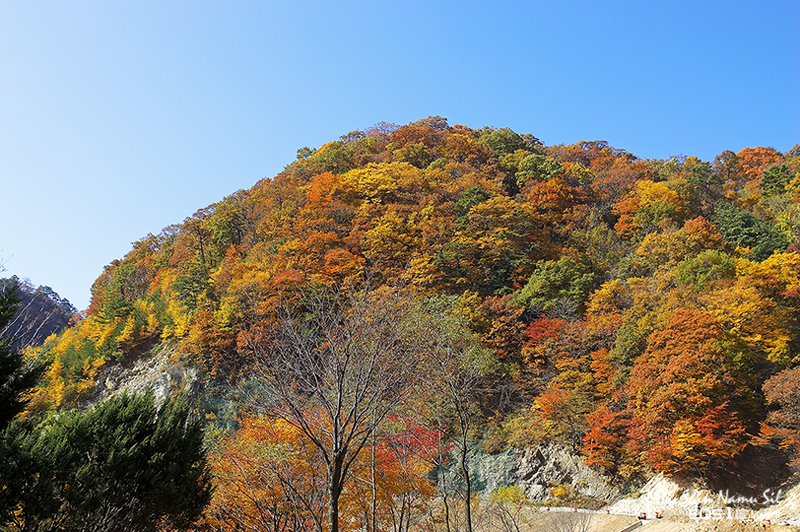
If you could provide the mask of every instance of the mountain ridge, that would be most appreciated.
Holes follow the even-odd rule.
[[[276,327],[283,307],[302,310],[304,293],[322,287],[401,287],[419,299],[448,297],[493,359],[494,373],[483,377],[477,444],[493,452],[554,442],[580,452],[590,467],[623,483],[640,482],[658,471],[697,479],[735,468],[736,459],[754,447],[781,453],[787,464],[794,456],[798,437],[790,418],[797,409],[794,395],[780,394],[772,379],[794,382],[800,342],[800,225],[800,147],[783,154],[769,147],[726,151],[709,163],[690,156],[648,161],[599,140],[547,147],[534,136],[502,128],[472,129],[432,116],[403,126],[385,124],[347,134],[316,149],[302,148],[283,172],[200,210],[179,224],[137,241],[126,256],[109,264],[92,287],[92,302],[83,319],[35,351],[51,365],[29,408],[34,413],[77,405],[97,390],[97,380],[117,364],[129,366],[168,343],[175,346],[171,361],[195,368],[213,387],[233,388],[255,365],[247,340]],[[221,395],[208,395],[202,412],[228,427],[232,415]]]

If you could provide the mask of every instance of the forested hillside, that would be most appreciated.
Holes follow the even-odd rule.
[[[297,390],[272,390],[283,411],[279,422],[250,407],[238,417],[239,432],[220,435],[212,462],[217,479],[215,524],[245,522],[263,509],[229,486],[239,482],[269,501],[293,501],[269,510],[270,518],[295,519],[296,528],[313,525],[336,488],[351,521],[407,513],[443,486],[430,481],[446,451],[478,445],[489,451],[556,440],[583,453],[588,464],[605,474],[625,479],[651,471],[699,477],[731,466],[747,446],[797,447],[797,370],[800,291],[800,146],[784,154],[766,146],[723,152],[709,162],[685,155],[663,160],[646,160],[601,141],[546,146],[534,136],[500,128],[473,129],[431,117],[403,126],[384,124],[347,134],[316,149],[303,148],[283,172],[198,211],[184,222],[139,240],[125,257],[108,265],[92,287],[92,303],[82,320],[29,354],[47,361],[48,369],[28,408],[31,414],[77,405],[89,397],[104,366],[138,359],[163,343],[176,346],[176,361],[196,366],[218,387],[232,387],[262,375],[275,386],[275,359],[289,367],[306,353],[288,338],[323,338],[317,345],[336,346],[343,330],[384,354],[381,364],[404,376],[379,389],[369,417],[357,422],[370,427],[336,487],[331,459],[313,439],[316,429],[298,421]],[[272,467],[245,461],[255,442],[272,442]],[[422,370],[433,382],[421,396],[407,390],[421,386],[408,372]],[[296,384],[312,370],[301,366],[285,380]],[[287,485],[303,486],[303,500],[291,498]],[[455,365],[437,364],[455,350],[460,350]],[[326,463],[324,480],[314,478],[315,463]],[[255,477],[283,478],[254,489]],[[308,383],[302,397],[324,397]],[[371,487],[348,480],[371,477]],[[207,406],[208,419],[222,415]],[[389,374],[372,371],[366,380]],[[357,505],[371,499],[371,510]]]
[[[30,283],[21,281],[15,277],[7,279],[0,279],[0,291],[4,291],[13,285],[17,286],[17,294],[20,300],[16,313],[5,327],[0,330],[0,336],[13,339],[14,343],[10,346],[14,349],[21,349],[28,346],[37,346],[52,334],[59,332],[68,325],[72,317],[78,312],[71,303],[60,296],[48,286],[41,286],[34,288]]]

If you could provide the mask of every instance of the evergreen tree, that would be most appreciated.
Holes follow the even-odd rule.
[[[7,441],[12,439],[19,449],[15,465],[18,472],[12,485],[18,496],[18,504],[13,515],[6,515],[11,530],[70,530],[114,532],[154,532],[168,526],[173,530],[187,530],[200,515],[210,499],[211,483],[203,442],[203,428],[199,421],[190,417],[190,407],[185,395],[158,408],[151,392],[144,395],[116,396],[84,413],[70,412],[62,413],[36,431],[9,430]]]
[[[4,429],[9,423],[25,406],[26,402],[22,396],[23,392],[31,388],[37,381],[43,370],[43,366],[27,364],[21,354],[12,348],[13,339],[0,336],[0,430]],[[0,330],[1,332],[14,317],[19,301],[17,283],[7,283],[0,292]]]
[[[12,339],[0,338],[0,529],[20,532],[70,530],[114,532],[153,532],[167,525],[173,530],[187,530],[200,515],[210,499],[211,483],[203,442],[203,428],[199,421],[191,418],[189,404],[185,395],[160,407],[156,406],[153,394],[114,397],[86,412],[62,412],[35,428],[30,421],[13,419],[25,407],[24,392],[34,386],[41,373],[41,367],[26,364],[21,354],[11,348]],[[18,301],[16,286],[9,285],[0,294],[0,330],[14,317]]]
[[[753,260],[762,261],[766,259],[775,251],[784,249],[788,244],[786,238],[775,225],[766,220],[757,217],[748,211],[729,203],[722,203],[717,208],[713,220],[715,226],[726,241],[732,245],[750,248]]]
[[[28,452],[30,431],[27,424],[11,421],[25,408],[24,392],[34,386],[44,367],[26,364],[21,353],[12,348],[15,339],[0,336],[0,525],[8,522],[12,519],[19,500],[20,490],[27,480],[33,478],[33,465]],[[4,330],[10,321],[14,318],[19,302],[18,292],[19,288],[16,282],[4,283],[0,292],[0,331]],[[31,490],[38,493],[40,489],[38,482]]]

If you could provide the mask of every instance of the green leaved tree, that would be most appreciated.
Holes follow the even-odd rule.
[[[197,520],[210,499],[211,481],[203,443],[203,430],[199,420],[191,419],[189,402],[184,394],[158,408],[152,394],[116,396],[84,413],[62,412],[33,431],[16,421],[5,433],[6,449],[16,445],[16,452],[4,472],[13,474],[5,481],[10,493],[3,493],[6,509],[12,501],[14,510],[3,515],[7,530],[40,532],[57,530],[154,532],[168,526],[172,530],[187,530]]]
[[[25,408],[24,392],[35,384],[41,373],[42,367],[27,365],[22,355],[11,347],[15,340],[0,336],[0,525],[8,521],[13,515],[18,497],[18,487],[16,483],[21,473],[27,473],[31,466],[21,450],[29,432],[17,423],[12,423],[13,418]],[[18,286],[14,283],[8,283],[0,293],[0,331],[4,330],[6,326],[14,317],[19,301],[17,294]]]
[[[154,531],[166,524],[174,530],[186,530],[198,517],[210,499],[211,485],[203,442],[203,427],[191,418],[188,400],[183,394],[174,402],[157,407],[152,393],[139,396],[118,396],[86,412],[63,412],[36,426],[32,421],[16,418],[26,405],[25,393],[35,385],[42,372],[42,366],[27,361],[12,347],[13,339],[2,337],[0,341],[0,495],[0,529],[21,532],[67,530],[98,531]],[[18,302],[16,284],[6,284],[0,295],[0,332],[14,316]]]

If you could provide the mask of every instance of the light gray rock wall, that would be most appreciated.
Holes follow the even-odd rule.
[[[470,457],[470,465],[475,490],[487,497],[499,487],[507,485],[518,485],[524,490],[529,500],[540,501],[549,497],[551,488],[559,484],[568,485],[574,493],[602,500],[608,501],[618,498],[620,494],[618,489],[612,486],[602,477],[583,463],[582,458],[561,445],[549,444],[534,448],[522,449],[511,449],[499,454],[473,453]]]
[[[101,370],[96,383],[94,396],[83,406],[87,407],[94,403],[103,401],[111,396],[124,393],[133,394],[140,394],[152,389],[157,404],[162,403],[175,390],[182,389],[188,392],[191,398],[199,393],[201,385],[197,370],[174,362],[175,348],[169,345],[163,345],[156,348],[150,357],[144,358],[127,368],[118,363],[109,363]]]

